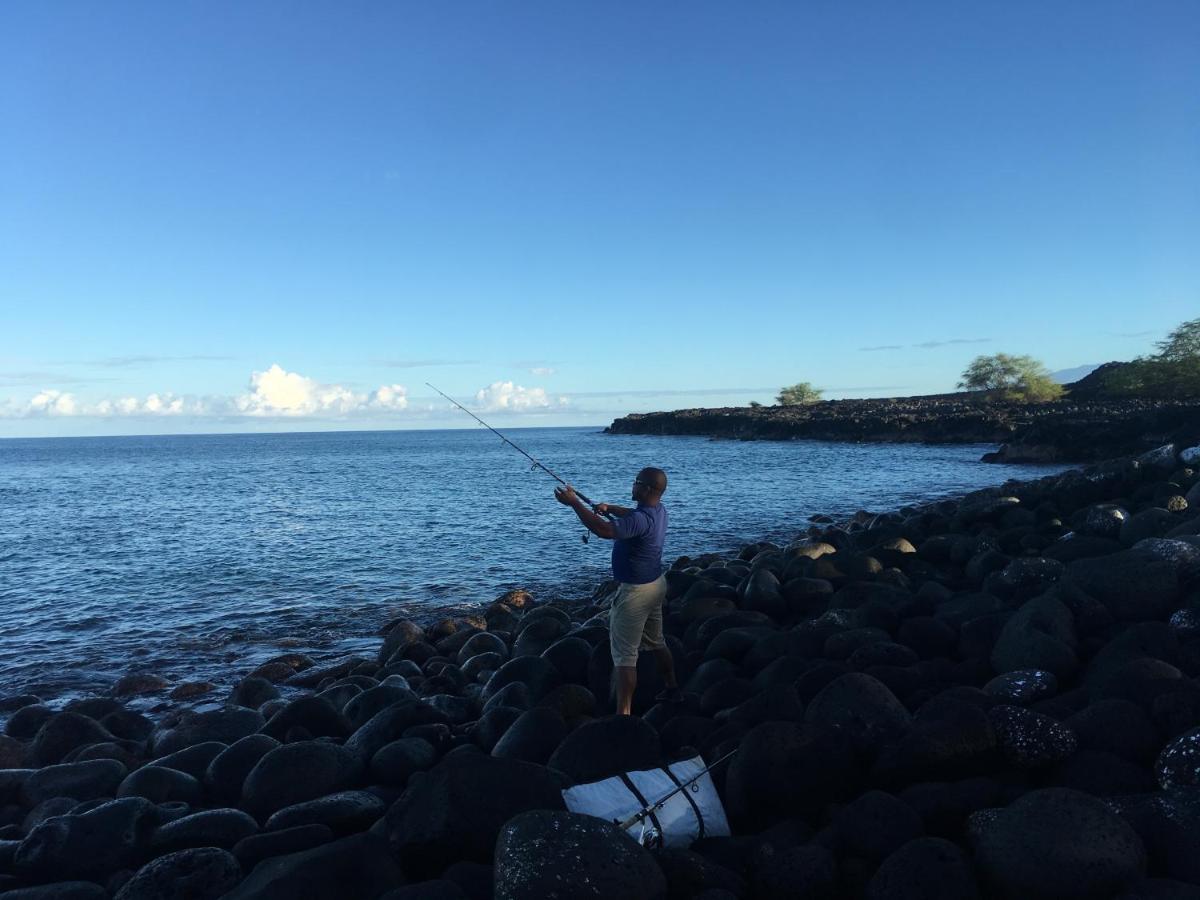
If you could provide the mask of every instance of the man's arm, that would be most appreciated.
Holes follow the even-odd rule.
[[[602,516],[611,515],[622,517],[629,515],[633,510],[619,505],[606,503],[600,503],[595,506],[595,511]]]
[[[591,510],[575,493],[571,487],[559,487],[554,490],[557,501],[572,508],[580,520],[589,531],[599,537],[611,540],[615,538],[615,529],[612,523]]]

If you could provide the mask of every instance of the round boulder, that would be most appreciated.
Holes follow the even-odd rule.
[[[648,851],[613,825],[594,817],[566,812],[536,810],[520,814],[506,823],[500,833],[496,848],[495,877],[495,900],[525,900],[529,898],[562,896],[606,898],[619,897],[623,900],[657,900],[666,896],[666,882],[662,872]]]
[[[1146,851],[1137,833],[1102,801],[1075,790],[1055,788],[1030,792],[981,823],[976,852],[976,864],[990,888],[989,893],[1006,900],[1068,900],[1115,896],[1141,879],[1146,867]]]
[[[640,718],[633,716],[608,716],[582,725],[565,738],[549,758],[548,766],[565,774],[575,783],[593,782],[621,773],[652,768],[660,764],[661,748],[657,732]]]

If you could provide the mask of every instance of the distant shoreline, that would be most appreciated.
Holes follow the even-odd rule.
[[[944,444],[988,443],[1001,445],[999,451],[983,455],[986,462],[1023,463],[1088,463],[1141,453],[1172,441],[1187,441],[1200,435],[1200,401],[1103,400],[1024,403],[985,400],[978,395],[953,394],[897,398],[827,401],[801,406],[702,408],[626,415],[613,421],[606,434],[699,436],[739,440],[806,440],[861,442]]]

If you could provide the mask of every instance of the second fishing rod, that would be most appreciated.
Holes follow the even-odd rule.
[[[427,381],[427,386],[496,435],[506,444],[530,460],[534,469],[541,469],[565,487],[571,488],[578,497],[595,510],[598,504],[594,502],[583,493],[573,487],[555,472],[546,466],[507,437],[482,419]],[[581,539],[586,545],[589,541],[589,536],[586,532]],[[605,513],[605,517],[612,518],[611,514]]]

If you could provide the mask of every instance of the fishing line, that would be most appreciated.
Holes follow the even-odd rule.
[[[548,474],[565,487],[572,487],[566,481],[555,472],[546,466],[478,416],[434,386],[430,382],[425,382],[428,386],[456,407],[466,413],[482,425],[498,436],[502,441],[516,450],[532,462],[532,471],[539,468]],[[592,501],[579,490],[572,488],[575,494],[582,500],[594,509],[597,504]],[[589,541],[589,535],[585,532],[582,539],[586,545]]]

